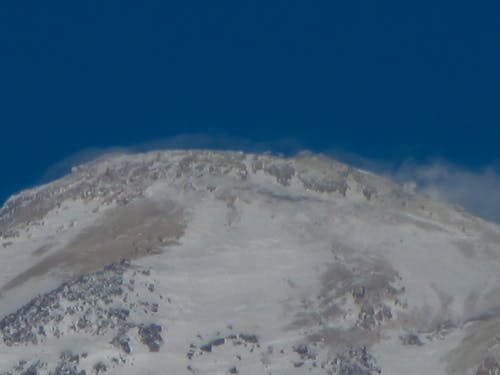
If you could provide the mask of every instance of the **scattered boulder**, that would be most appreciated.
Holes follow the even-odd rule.
[[[240,333],[239,336],[240,339],[248,343],[255,344],[257,344],[259,341],[256,335],[252,334],[250,334]]]
[[[122,350],[124,353],[129,354],[131,353],[131,348],[129,343],[130,341],[129,337],[125,335],[120,335],[115,337],[114,337],[111,343],[116,347]]]
[[[163,341],[161,334],[162,330],[162,326],[155,324],[149,324],[151,325],[143,326],[139,327],[139,335],[143,344],[148,347],[151,352],[158,352]]]
[[[416,334],[410,333],[408,333],[399,337],[403,345],[412,346],[422,346],[423,344],[420,339],[420,337]]]
[[[295,352],[302,356],[304,356],[308,354],[309,353],[309,349],[306,344],[301,344],[296,347],[293,348]]]
[[[102,362],[97,362],[93,367],[94,373],[97,375],[98,375],[107,371],[107,366]]]

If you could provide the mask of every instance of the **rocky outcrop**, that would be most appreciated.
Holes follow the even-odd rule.
[[[0,320],[0,336],[5,346],[43,347],[44,343],[70,335],[78,334],[82,337],[94,337],[109,338],[109,342],[117,348],[117,363],[126,363],[126,357],[133,352],[133,346],[140,343],[153,352],[159,352],[163,339],[163,328],[158,324],[142,322],[137,318],[146,314],[152,318],[159,312],[159,306],[150,287],[155,283],[149,271],[133,266],[127,260],[117,264],[112,264],[97,272],[85,275],[75,280],[67,282],[51,292],[37,297],[17,311]],[[14,375],[18,374],[29,375],[47,374],[52,375],[84,375],[90,372],[104,374],[107,367],[105,363],[95,365],[94,369],[86,369],[80,366],[81,353],[62,352],[59,361],[54,367],[38,358],[27,358],[6,374]],[[140,304],[135,302],[139,285],[143,286]],[[130,337],[135,331],[141,339],[133,344]],[[141,283],[134,281],[140,277]]]

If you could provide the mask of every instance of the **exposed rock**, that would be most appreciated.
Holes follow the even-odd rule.
[[[338,375],[371,375],[380,374],[381,370],[376,365],[375,359],[370,355],[365,347],[350,350],[339,356],[333,361],[333,368]]]
[[[130,340],[129,336],[124,335],[121,335],[114,337],[111,343],[123,351],[124,353],[129,354],[131,353]]]
[[[240,333],[239,336],[240,339],[248,343],[255,344],[256,344],[259,342],[258,337],[254,334],[252,334]]]
[[[144,345],[148,347],[151,352],[158,352],[163,341],[161,334],[162,330],[162,326],[155,324],[150,324],[148,325],[139,327],[139,333],[141,341]]]
[[[475,375],[498,375],[500,372],[500,366],[496,360],[492,357],[487,357],[479,367],[475,373]]]
[[[103,362],[97,362],[93,367],[94,373],[97,375],[101,374],[106,372],[108,368],[107,367]]]
[[[111,343],[125,355],[130,355],[132,350],[127,332],[136,327],[143,343],[152,351],[158,351],[162,340],[161,335],[162,327],[156,324],[146,324],[131,320],[131,311],[139,306],[141,310],[152,316],[159,311],[159,304],[143,301],[138,305],[133,302],[123,304],[129,292],[124,290],[123,286],[138,271],[146,280],[152,276],[150,272],[143,273],[144,269],[135,269],[127,260],[117,264],[112,264],[97,272],[80,277],[75,280],[65,283],[53,291],[35,298],[22,308],[0,320],[0,336],[6,346],[41,345],[50,337],[59,338],[70,333],[91,336],[115,335]],[[77,354],[70,352],[62,352],[56,366],[51,369],[41,362],[31,363],[26,370],[25,361],[10,371],[11,375],[86,375],[85,370],[79,368],[80,358],[87,358],[86,354]],[[102,366],[97,367],[93,373],[104,373]],[[123,360],[117,364],[124,364]]]
[[[418,346],[424,345],[423,344],[420,339],[420,338],[417,334],[409,333],[401,336],[400,335],[400,339],[403,345]]]

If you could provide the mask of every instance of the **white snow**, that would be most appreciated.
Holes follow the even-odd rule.
[[[465,336],[466,306],[473,296],[477,296],[473,310],[478,317],[483,312],[499,311],[500,305],[493,298],[500,290],[499,266],[500,244],[484,239],[487,231],[500,235],[498,227],[477,220],[441,204],[433,204],[420,197],[411,198],[426,204],[425,210],[405,207],[388,199],[368,201],[357,187],[344,196],[337,193],[321,193],[305,189],[296,174],[285,187],[263,170],[251,172],[252,155],[244,157],[242,162],[250,172],[246,180],[197,172],[178,178],[173,167],[166,168],[164,158],[174,165],[183,159],[183,153],[115,157],[99,164],[97,170],[101,174],[134,158],[135,162],[150,163],[149,172],[166,171],[166,176],[144,188],[143,197],[156,202],[174,202],[185,211],[186,231],[177,244],[171,244],[161,249],[162,253],[134,260],[136,264],[151,269],[157,282],[156,295],[168,296],[170,300],[152,321],[165,327],[165,340],[160,353],[150,353],[134,336],[131,345],[135,348],[128,363],[113,370],[119,374],[160,373],[185,374],[189,366],[203,374],[224,374],[240,355],[237,368],[244,374],[304,374],[307,367],[295,367],[292,346],[304,340],[319,327],[315,325],[292,328],[300,301],[315,301],[321,293],[324,274],[329,264],[342,261],[355,268],[357,259],[382,259],[401,277],[403,307],[394,309],[396,315],[393,322],[382,328],[382,337],[370,349],[384,374],[445,374],[447,370],[446,355],[461,345]],[[66,200],[39,221],[20,226],[18,238],[0,238],[0,244],[12,242],[0,249],[0,288],[48,256],[56,254],[79,234],[93,226],[115,203],[104,205],[104,199]],[[89,368],[99,360],[109,361],[117,353],[108,338],[94,341],[83,340],[66,329],[66,337],[29,349],[41,359],[54,362],[61,350],[71,348],[87,351],[89,355],[81,364]],[[65,277],[56,269],[40,277],[35,277],[11,289],[4,289],[0,296],[0,318],[14,311],[35,296],[56,287]],[[229,345],[214,348],[213,353],[190,360],[185,357],[190,344],[202,345],[205,341],[233,333],[246,332],[258,335],[260,348],[253,351]],[[349,293],[345,298],[345,319],[327,322],[330,328],[348,329],[356,323],[360,308]],[[26,355],[26,348],[0,346],[0,371],[10,368]],[[399,336],[410,325],[423,334],[424,346],[402,346]],[[490,260],[485,260],[486,253],[467,258],[456,243],[464,239],[481,244],[477,249],[488,249]],[[425,339],[423,332],[429,333],[447,319],[457,326],[451,333],[439,339]],[[391,190],[376,177],[360,171],[364,179],[374,178],[382,191]],[[354,187],[359,182],[351,178],[348,183]],[[313,368],[311,373],[322,374],[321,369]],[[266,353],[268,346],[273,346],[274,353]],[[312,168],[308,173],[323,175]],[[131,170],[126,179],[135,178]]]

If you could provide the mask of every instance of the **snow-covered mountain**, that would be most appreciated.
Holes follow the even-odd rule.
[[[491,375],[500,373],[500,227],[464,213],[460,208],[432,201],[381,177],[348,166],[319,155],[303,153],[291,158],[234,152],[194,151],[158,151],[141,154],[113,154],[74,168],[71,174],[54,182],[13,196],[0,211],[0,374],[78,374],[283,374],[388,375],[455,374]]]

